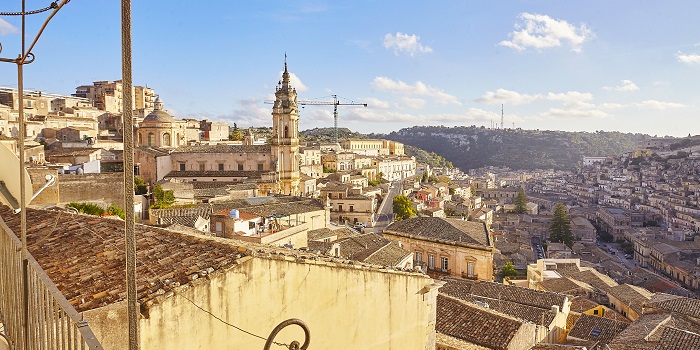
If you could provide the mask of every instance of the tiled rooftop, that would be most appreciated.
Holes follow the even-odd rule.
[[[539,283],[543,290],[560,293],[566,293],[568,292],[573,293],[574,290],[586,288],[586,284],[582,282],[576,283],[569,279],[565,277],[561,278],[549,279]]]
[[[567,296],[557,293],[535,290],[511,285],[507,285],[491,282],[450,279],[446,285],[441,288],[441,292],[447,294],[460,298],[461,296],[472,295],[513,302],[544,309],[550,309],[554,304],[562,307]]]
[[[652,293],[651,293],[643,288],[627,284],[623,284],[611,288],[608,292],[608,296],[612,296],[624,304],[629,306],[631,308],[638,314],[642,314],[642,306],[651,299]]]
[[[466,303],[450,297],[439,294],[437,300],[436,332],[471,343],[493,349],[506,349],[522,324],[522,322],[489,309],[479,307],[473,304]]]
[[[360,261],[383,266],[396,266],[411,253],[400,248],[397,243],[393,242],[374,233],[369,233],[343,239],[335,242],[340,245],[340,253],[342,257],[352,260]]]
[[[679,296],[671,295],[662,293],[658,293],[652,296],[651,300],[646,303],[646,306],[665,310],[670,312],[674,312],[693,317],[700,318],[700,300]]]
[[[172,150],[172,153],[259,153],[270,154],[271,150],[271,145],[194,145],[192,146],[182,146]]]
[[[600,317],[584,314],[582,314],[571,329],[568,336],[580,339],[598,341],[604,344],[609,343],[614,337],[625,329],[630,324]]]
[[[385,230],[391,233],[403,236],[421,237],[453,242],[458,242],[475,245],[488,246],[493,246],[489,234],[484,223],[479,222],[465,221],[457,219],[447,219],[432,217],[416,217],[408,219],[394,222],[388,226]]]
[[[520,319],[538,324],[542,322],[550,324],[556,315],[551,312],[551,305],[563,306],[565,296],[560,294],[540,291],[490,282],[478,282],[466,280],[450,279],[439,291],[444,294],[468,302],[478,301],[487,303],[491,309],[495,310]]]
[[[124,281],[124,221],[78,214],[69,214],[64,212],[27,209],[27,239],[30,252],[68,300],[79,311],[85,311],[124,300],[126,296]],[[240,255],[232,246],[216,242],[209,239],[136,224],[137,266],[137,289],[140,301],[145,302],[165,293],[172,288],[167,283],[187,284],[194,275],[201,276],[233,266]],[[7,206],[0,208],[0,215],[13,232],[19,232],[20,216],[11,212]]]
[[[227,177],[244,178],[257,179],[261,178],[261,175],[270,171],[220,171],[212,170],[210,171],[172,171],[167,174],[165,178],[197,177]]]
[[[695,350],[700,349],[700,334],[695,333],[670,327],[664,328],[664,330],[659,341],[654,350]]]

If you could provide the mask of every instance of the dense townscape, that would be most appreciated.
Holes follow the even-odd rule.
[[[363,349],[693,349],[700,347],[700,301],[696,298],[700,284],[700,138],[639,138],[634,149],[622,154],[581,158],[575,170],[514,170],[504,167],[483,167],[464,172],[450,166],[432,166],[406,154],[403,143],[386,139],[354,138],[303,143],[300,139],[297,95],[286,64],[272,104],[272,131],[268,138],[221,122],[175,118],[151,87],[134,87],[135,115],[133,122],[136,187],[124,189],[123,93],[121,82],[101,81],[78,87],[72,97],[31,91],[24,98],[27,134],[19,133],[17,89],[0,89],[0,142],[15,154],[24,139],[27,170],[34,191],[40,191],[27,210],[29,251],[37,265],[65,298],[66,305],[84,317],[104,349],[123,349],[125,316],[122,251],[124,210],[134,210],[136,218],[141,340],[143,347],[175,349],[214,348],[225,338],[233,348],[258,348],[260,339],[239,334],[231,338],[230,322],[257,334],[267,332],[284,318],[301,318],[316,335],[313,348],[333,349],[340,343]],[[15,199],[3,182],[2,232],[3,266],[17,249],[20,223]],[[34,336],[50,348],[62,341],[51,324]],[[135,208],[124,208],[124,196],[134,196]],[[19,333],[10,323],[0,329],[11,336]],[[355,328],[350,332],[335,325],[340,321]],[[5,301],[0,307],[3,314],[13,305]]]

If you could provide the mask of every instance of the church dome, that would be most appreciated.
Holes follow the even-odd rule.
[[[158,96],[154,102],[154,111],[150,113],[144,118],[143,122],[175,122],[175,119],[162,109],[163,107],[163,103]]]

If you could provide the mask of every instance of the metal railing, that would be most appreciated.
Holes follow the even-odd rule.
[[[7,337],[13,350],[55,349],[78,350],[99,350],[103,349],[86,321],[65,298],[33,257],[28,253],[26,266],[24,267],[21,251],[21,242],[0,218],[0,313]],[[22,276],[25,268],[27,272],[27,299],[29,312],[26,325],[23,325],[22,311],[23,305],[23,280]],[[24,340],[27,336],[26,349]]]

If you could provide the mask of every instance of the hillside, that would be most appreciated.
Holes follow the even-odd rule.
[[[505,166],[515,169],[544,169],[551,168],[564,170],[573,169],[583,156],[596,156],[617,155],[633,150],[641,134],[613,132],[575,132],[510,129],[500,130],[473,126],[469,127],[415,126],[387,134],[370,134],[370,138],[384,138],[401,142],[439,155],[463,170],[478,168],[486,166]]]

